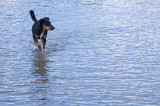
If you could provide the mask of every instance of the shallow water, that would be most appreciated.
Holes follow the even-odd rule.
[[[61,105],[76,106],[84,106],[88,105],[92,106],[129,105],[135,105],[140,106],[145,105],[156,106],[160,106],[160,43],[160,14],[160,0],[94,0],[48,0],[44,1],[40,0],[0,0],[0,36],[0,79],[0,102],[1,106],[12,105],[16,106],[20,105],[37,106],[41,105],[46,106],[57,106]],[[31,9],[35,11],[36,17],[39,19],[48,16],[56,29],[48,32],[46,50],[41,53],[33,44],[31,29],[33,22],[30,18],[29,13]]]

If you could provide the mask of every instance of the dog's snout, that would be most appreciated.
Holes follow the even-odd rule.
[[[50,30],[54,30],[56,28],[54,26],[50,26]]]

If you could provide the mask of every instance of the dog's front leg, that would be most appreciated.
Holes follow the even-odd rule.
[[[48,30],[47,32],[47,30],[43,33],[45,34],[41,37],[43,45],[43,49],[45,49],[46,39]]]
[[[43,51],[45,49],[46,39],[42,38],[43,47]]]

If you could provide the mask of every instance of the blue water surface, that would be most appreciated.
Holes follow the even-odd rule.
[[[25,105],[28,106],[101,106],[160,106],[160,22],[160,0],[44,0],[0,0],[0,50],[0,106],[12,105],[19,106]],[[31,28],[33,23],[29,14],[29,10],[34,10],[37,18],[50,17],[50,20],[56,29],[48,32],[46,50],[41,52],[33,44]]]

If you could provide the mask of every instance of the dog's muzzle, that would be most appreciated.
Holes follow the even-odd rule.
[[[54,30],[56,28],[54,26],[50,26],[50,30]]]

